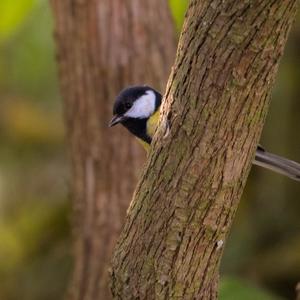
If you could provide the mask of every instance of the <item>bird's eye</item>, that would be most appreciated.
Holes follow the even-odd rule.
[[[132,106],[131,102],[126,102],[125,104],[125,108],[128,109],[130,109]]]

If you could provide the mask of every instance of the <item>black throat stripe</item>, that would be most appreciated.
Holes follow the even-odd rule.
[[[147,120],[149,119],[142,119],[130,118],[123,122],[122,121],[122,125],[128,129],[131,133],[145,142],[149,144],[151,143],[152,139],[148,134],[147,136]]]

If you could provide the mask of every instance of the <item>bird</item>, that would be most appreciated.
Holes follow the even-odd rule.
[[[159,120],[160,107],[162,102],[162,95],[152,87],[145,85],[141,86],[130,86],[121,91],[115,100],[113,107],[113,116],[109,124],[110,127],[120,124],[124,126],[128,131],[134,135],[147,151],[150,149],[151,142]],[[300,181],[300,164],[296,162],[267,151],[259,144],[257,147],[253,164],[260,166],[286,176],[296,181]]]

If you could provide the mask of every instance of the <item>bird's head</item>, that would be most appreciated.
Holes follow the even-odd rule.
[[[140,120],[147,119],[157,110],[161,103],[161,95],[156,91],[152,88],[147,86],[134,86],[124,89],[117,97],[113,109],[113,117],[109,124],[110,128],[111,127],[119,123],[126,125],[126,123],[136,120]]]

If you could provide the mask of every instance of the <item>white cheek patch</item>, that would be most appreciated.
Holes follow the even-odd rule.
[[[145,95],[142,96],[136,100],[131,108],[124,115],[128,117],[135,118],[141,118],[139,119],[147,118],[153,114],[155,110],[155,108],[156,96],[154,92],[150,90],[148,90]]]

